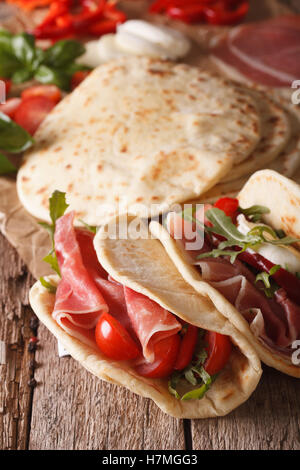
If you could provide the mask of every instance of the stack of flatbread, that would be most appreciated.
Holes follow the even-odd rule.
[[[39,219],[49,220],[48,200],[53,191],[58,189],[67,193],[71,209],[76,209],[77,219],[92,225],[103,223],[116,212],[126,212],[143,217],[155,216],[167,210],[171,204],[184,202],[192,199],[211,200],[223,194],[237,193],[251,173],[262,168],[273,168],[289,176],[293,176],[299,162],[299,119],[278,98],[198,68],[145,57],[130,57],[99,66],[75,91],[64,99],[47,117],[35,135],[36,145],[25,156],[17,181],[19,198],[27,210]]]

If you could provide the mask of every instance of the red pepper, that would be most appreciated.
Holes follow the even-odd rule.
[[[108,20],[103,20],[97,23],[90,25],[87,32],[92,35],[99,36],[101,36],[105,34],[113,33],[117,30],[116,29],[117,24],[115,20],[111,20],[107,19]]]
[[[180,345],[178,355],[174,367],[175,370],[183,370],[192,360],[197,341],[198,337],[198,327],[189,324],[186,332],[184,335]]]
[[[300,280],[293,274],[283,268],[279,268],[272,276],[278,285],[284,289],[292,300],[298,304],[300,304]],[[258,270],[262,270],[269,273],[271,269],[275,266],[272,262],[268,260],[258,253],[251,253],[246,251],[238,254],[238,259],[248,264]]]
[[[60,1],[57,1],[51,2],[49,11],[42,21],[39,26],[39,28],[43,28],[48,25],[49,25],[54,22],[57,18],[68,13],[69,9],[73,3],[72,0],[64,0]]]
[[[227,216],[231,217],[234,222],[235,220],[239,206],[239,202],[238,199],[234,198],[227,197],[223,197],[223,198],[218,199],[214,205],[214,207],[218,208],[224,212]]]
[[[219,25],[234,24],[242,20],[247,13],[249,8],[249,0],[157,0],[150,6],[149,11],[152,13],[164,13],[173,18],[189,23],[199,22],[203,20],[209,23]]]
[[[235,24],[241,21],[245,17],[248,12],[249,8],[249,1],[247,0],[243,1],[239,4],[235,5],[231,8],[227,0],[218,0],[215,4],[206,7],[205,12],[205,17],[206,21],[210,24],[219,25],[230,25]]]
[[[198,22],[204,19],[205,7],[204,5],[194,4],[180,7],[178,6],[174,6],[168,7],[166,11],[168,16],[175,19],[182,21],[188,24]]]
[[[71,9],[74,4],[73,0],[54,1],[51,6],[48,14],[41,24],[36,27],[33,33],[38,39],[51,39],[55,40],[89,34],[98,35],[115,32],[117,24],[123,22],[127,19],[125,13],[118,10],[114,3],[110,3],[106,0],[80,0],[80,4],[81,10],[77,13],[72,13]]]

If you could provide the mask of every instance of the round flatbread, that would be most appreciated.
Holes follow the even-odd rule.
[[[274,161],[285,147],[289,140],[291,135],[292,119],[283,108],[272,100],[264,93],[253,90],[249,91],[253,97],[257,99],[257,105],[262,117],[262,132],[261,139],[254,151],[247,159],[238,165],[234,165],[231,171],[223,178],[222,182],[234,181],[252,173],[260,169],[268,167],[269,164]]]
[[[256,107],[256,102],[250,95],[230,81],[194,67],[143,57],[132,57],[101,65],[72,93],[68,96],[48,115],[35,135],[36,144],[25,156],[17,178],[18,196],[25,207],[34,217],[48,221],[48,198],[55,189],[67,192],[70,208],[76,211],[77,219],[83,219],[87,224],[95,225],[121,210],[145,217],[163,212],[174,202],[181,202],[200,195],[212,187],[229,172],[233,164],[246,160],[258,143],[261,135],[261,117]]]

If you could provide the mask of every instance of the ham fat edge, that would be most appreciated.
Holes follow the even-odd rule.
[[[245,401],[255,389],[261,376],[260,362],[254,350],[240,333],[222,317],[215,328],[231,345],[227,361],[223,368],[211,378],[197,363],[204,375],[204,381],[199,380],[197,386],[187,382],[180,391],[180,395],[170,387],[170,376],[156,377],[139,375],[140,367],[155,363],[155,352],[158,345],[166,338],[176,336],[182,338],[189,323],[198,326],[200,332],[203,325],[178,314],[175,304],[165,305],[165,300],[158,302],[155,295],[147,294],[139,284],[143,280],[123,282],[118,274],[108,266],[107,260],[100,265],[98,251],[94,249],[95,235],[91,231],[73,227],[74,212],[69,212],[57,219],[54,238],[56,254],[61,276],[49,276],[47,280],[57,286],[55,294],[51,293],[38,281],[30,291],[30,304],[37,315],[63,344],[70,354],[91,372],[104,380],[121,385],[142,396],[152,398],[163,411],[175,417],[200,418],[225,415]],[[132,360],[113,360],[106,356],[99,348],[95,340],[95,326],[103,313],[108,311],[127,331],[139,347],[140,356]],[[197,293],[186,284],[178,273],[174,266],[169,263],[178,285],[184,285],[197,303]],[[156,240],[146,240],[161,250],[158,260],[165,256],[164,269],[169,260],[161,244]],[[160,285],[167,281],[164,275],[161,280],[154,280]],[[144,268],[141,259],[141,266],[136,275],[137,279]],[[175,292],[181,303],[184,296],[179,292]],[[168,298],[168,294],[164,288],[162,296]],[[202,330],[203,334],[208,330],[213,331],[214,327]],[[124,260],[124,253],[120,253],[120,261]],[[155,262],[152,257],[150,267]],[[197,391],[195,395],[189,393]]]

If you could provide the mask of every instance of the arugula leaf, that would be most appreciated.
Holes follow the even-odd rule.
[[[201,399],[209,388],[216,376],[210,376],[205,370],[203,366],[207,357],[207,353],[205,349],[206,345],[202,339],[206,331],[199,329],[198,339],[194,355],[190,364],[182,371],[174,371],[168,383],[169,392],[178,399],[182,400],[197,399]],[[186,393],[182,396],[177,392],[178,385],[183,382],[187,382],[194,387],[201,384],[201,388],[194,389]]]
[[[220,243],[217,248],[209,252],[197,256],[197,259],[208,257],[229,256],[232,264],[238,255],[240,253],[251,247],[255,249],[256,245],[267,243],[275,245],[288,245],[300,241],[299,239],[288,237],[278,239],[274,230],[266,225],[259,225],[254,227],[245,235],[241,233],[233,223],[231,218],[218,208],[213,208],[206,211],[206,218],[212,223],[212,227],[205,226],[205,230],[210,233],[219,234],[226,239]],[[272,238],[266,238],[265,233],[269,234]],[[225,248],[235,247],[233,250],[229,250]],[[240,247],[240,251],[236,249]]]
[[[282,267],[279,265],[275,265],[270,269],[269,273],[268,273],[264,271],[260,272],[256,277],[255,282],[262,281],[264,284],[264,289],[265,295],[269,298],[273,298],[274,294],[279,287],[273,280],[271,285],[270,275],[271,276],[277,272]]]
[[[41,278],[39,280],[43,287],[44,287],[51,293],[56,293],[57,287],[52,284],[43,277],[39,277]]]
[[[86,227],[86,229],[95,234],[97,233],[97,228],[96,226],[92,226],[86,223],[81,219],[77,219]]]
[[[60,275],[59,267],[55,251],[54,238],[56,223],[57,219],[61,217],[69,206],[66,201],[66,193],[57,190],[52,193],[51,199],[49,197],[50,216],[52,224],[42,222],[38,223],[49,232],[52,243],[52,249],[49,254],[45,257],[43,259],[46,263],[50,264],[51,268],[59,275]]]
[[[258,205],[254,205],[244,209],[240,207],[238,209],[240,213],[244,214],[247,218],[253,222],[257,222],[261,220],[262,215],[265,214],[270,213],[270,209],[264,206]]]
[[[6,174],[16,172],[17,170],[15,166],[10,162],[4,154],[0,153],[0,175],[2,174]]]
[[[194,399],[202,399],[209,388],[209,385],[205,384],[204,383],[201,387],[190,391],[184,394],[181,398],[182,402],[183,401]]]
[[[33,139],[27,131],[17,124],[6,115],[0,111],[0,145],[2,149],[8,152],[13,153],[18,153],[22,152],[26,150],[34,143]]]

